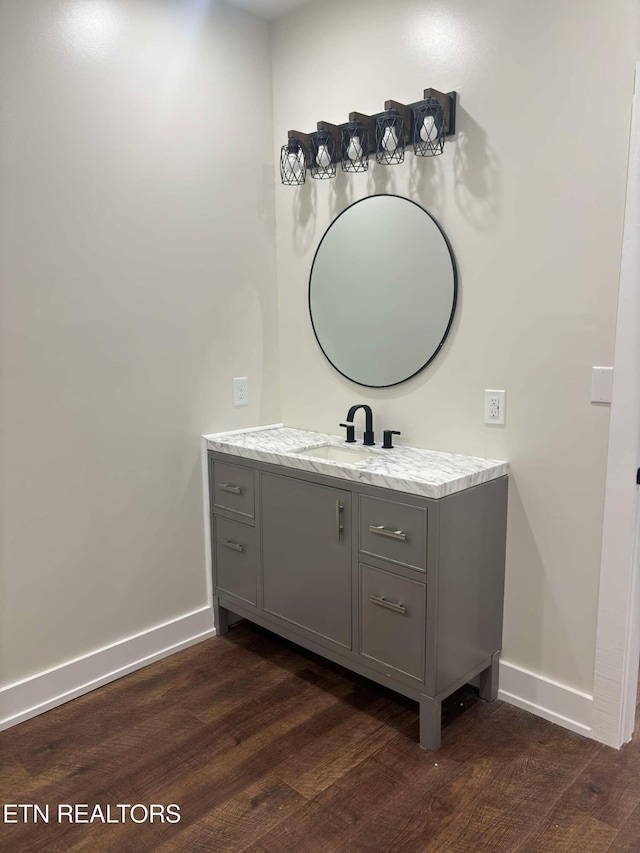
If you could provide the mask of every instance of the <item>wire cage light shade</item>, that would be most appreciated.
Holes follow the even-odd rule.
[[[445,123],[445,112],[443,106],[434,98],[427,98],[425,101],[412,107],[413,140],[414,153],[418,156],[435,156],[443,153],[446,130]]]
[[[289,138],[288,143],[281,148],[280,169],[281,181],[283,185],[301,185],[305,183],[306,169],[304,148],[300,142],[293,138]]]
[[[320,130],[311,135],[310,167],[311,177],[319,180],[335,178],[336,174],[337,150],[336,141],[332,134],[326,131]]]
[[[342,158],[341,162],[342,170],[346,172],[363,172],[368,170],[369,163],[368,158],[369,139],[366,127],[360,121],[351,121],[342,127]]]
[[[393,110],[388,110],[376,117],[376,161],[381,164],[388,165],[398,164],[404,161],[404,122],[403,117]]]

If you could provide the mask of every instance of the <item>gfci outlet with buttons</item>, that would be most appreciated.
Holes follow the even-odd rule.
[[[485,390],[484,424],[505,425],[506,392],[504,390]]]
[[[249,402],[249,386],[247,377],[237,377],[233,379],[233,406],[246,406]]]

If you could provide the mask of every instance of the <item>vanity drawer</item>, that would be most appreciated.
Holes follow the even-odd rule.
[[[220,517],[215,517],[215,591],[227,593],[255,606],[257,602],[257,592],[258,542],[256,529],[252,527]]]
[[[216,461],[213,466],[213,491],[214,507],[224,509],[253,519],[255,514],[254,497],[254,474],[251,468]]]
[[[361,564],[359,568],[359,596],[360,602],[359,649],[362,656],[423,682],[424,678],[426,614],[426,584],[404,578],[392,573]]]
[[[427,538],[427,510],[421,507],[361,495],[360,500],[359,531],[359,546],[361,552],[415,569],[426,571]]]

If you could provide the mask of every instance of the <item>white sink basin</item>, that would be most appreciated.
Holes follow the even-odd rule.
[[[297,451],[295,453],[320,459],[341,462],[347,462],[356,463],[371,458],[370,451],[341,445],[324,444],[315,447]]]

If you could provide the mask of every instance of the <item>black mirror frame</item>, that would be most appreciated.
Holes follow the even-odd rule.
[[[441,350],[448,336],[452,326],[458,301],[458,273],[454,253],[448,237],[439,223],[422,205],[412,199],[392,193],[379,193],[367,196],[349,205],[334,218],[325,231],[315,251],[309,276],[308,293],[308,312],[315,338],[321,351],[327,360],[336,371],[351,382],[362,387],[375,388],[385,388],[394,387],[408,381],[420,373],[434,360]],[[335,365],[327,354],[320,341],[313,319],[311,307],[311,286],[314,266],[319,252],[325,238],[331,229],[342,215],[357,205],[369,199],[379,197],[385,197],[400,198],[412,203],[428,216],[439,230],[444,240],[451,259],[453,274],[453,296],[451,313],[444,333],[438,345],[425,363],[415,371],[403,379],[396,382],[383,385],[372,385],[355,380]]]

